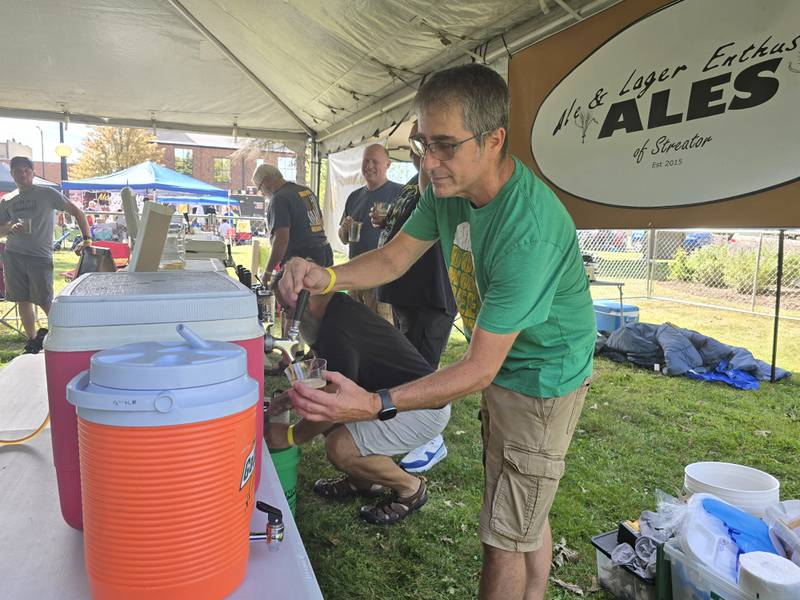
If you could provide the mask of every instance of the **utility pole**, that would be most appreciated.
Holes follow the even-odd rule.
[[[43,137],[43,131],[40,126],[36,125],[36,128],[40,131],[41,147],[41,178],[45,178],[44,144]]]

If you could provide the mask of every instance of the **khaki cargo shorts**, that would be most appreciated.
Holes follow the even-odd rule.
[[[544,527],[564,470],[564,459],[581,412],[589,385],[588,378],[580,387],[566,395],[554,398],[540,398],[528,396],[492,384],[483,391],[480,413],[484,452],[485,488],[478,535],[483,543],[506,551],[527,552],[536,550],[541,546]]]

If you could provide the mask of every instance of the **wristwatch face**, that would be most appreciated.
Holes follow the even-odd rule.
[[[378,416],[379,420],[383,421],[391,419],[395,417],[397,413],[396,407],[392,406],[391,407],[383,409],[380,411]]]
[[[383,389],[378,391],[378,394],[381,400],[382,407],[378,414],[378,419],[382,421],[388,420],[395,417],[397,413],[397,409],[392,402],[389,390]]]

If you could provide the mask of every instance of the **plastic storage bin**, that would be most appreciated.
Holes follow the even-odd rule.
[[[593,302],[597,326],[598,331],[604,331],[608,332],[613,331],[621,327],[625,324],[633,323],[639,321],[639,307],[631,304],[623,304],[621,313],[619,301],[613,300],[598,300]],[[623,313],[624,315],[624,324],[623,321]]]
[[[715,574],[699,561],[693,561],[679,549],[675,542],[667,542],[664,547],[665,554],[671,565],[672,589],[674,600],[757,600],[755,597],[743,591],[734,583]]]
[[[618,544],[618,530],[594,536],[591,541],[596,550],[598,581],[602,587],[619,600],[656,600],[656,590],[654,580],[643,578],[627,567],[613,565],[611,558],[611,553]]]
[[[68,401],[77,407],[83,506],[86,567],[94,600],[215,600],[229,595],[245,578],[249,549],[249,522],[253,511],[255,491],[254,476],[255,455],[263,443],[256,436],[255,408],[260,402],[257,382],[247,375],[247,358],[244,349],[232,343],[206,341],[179,325],[188,343],[135,343],[97,352],[91,359],[91,370],[79,373],[67,386]]]
[[[66,384],[78,373],[89,368],[91,355],[101,350],[130,343],[150,341],[180,341],[175,326],[184,322],[203,338],[236,343],[246,349],[249,375],[257,381],[263,398],[264,364],[263,329],[258,321],[255,294],[224,273],[166,271],[146,273],[90,273],[76,279],[54,299],[49,316],[50,331],[44,342],[46,372],[54,457],[62,515],[68,524],[79,530],[82,526],[76,409],[66,401]],[[256,421],[259,440],[263,431],[263,404],[258,403]],[[260,475],[261,454],[257,453],[256,477]]]

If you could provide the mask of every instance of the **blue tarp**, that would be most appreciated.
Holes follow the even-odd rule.
[[[236,199],[231,197],[227,198],[223,198],[210,196],[167,196],[159,195],[156,199],[159,203],[177,204],[181,204],[220,205],[227,205],[238,206],[240,202]]]
[[[177,192],[227,198],[228,191],[209,184],[150,161],[147,161],[124,170],[108,175],[73,181],[66,181],[62,183],[62,188],[68,190],[120,190],[126,187],[136,190],[148,190]]]

